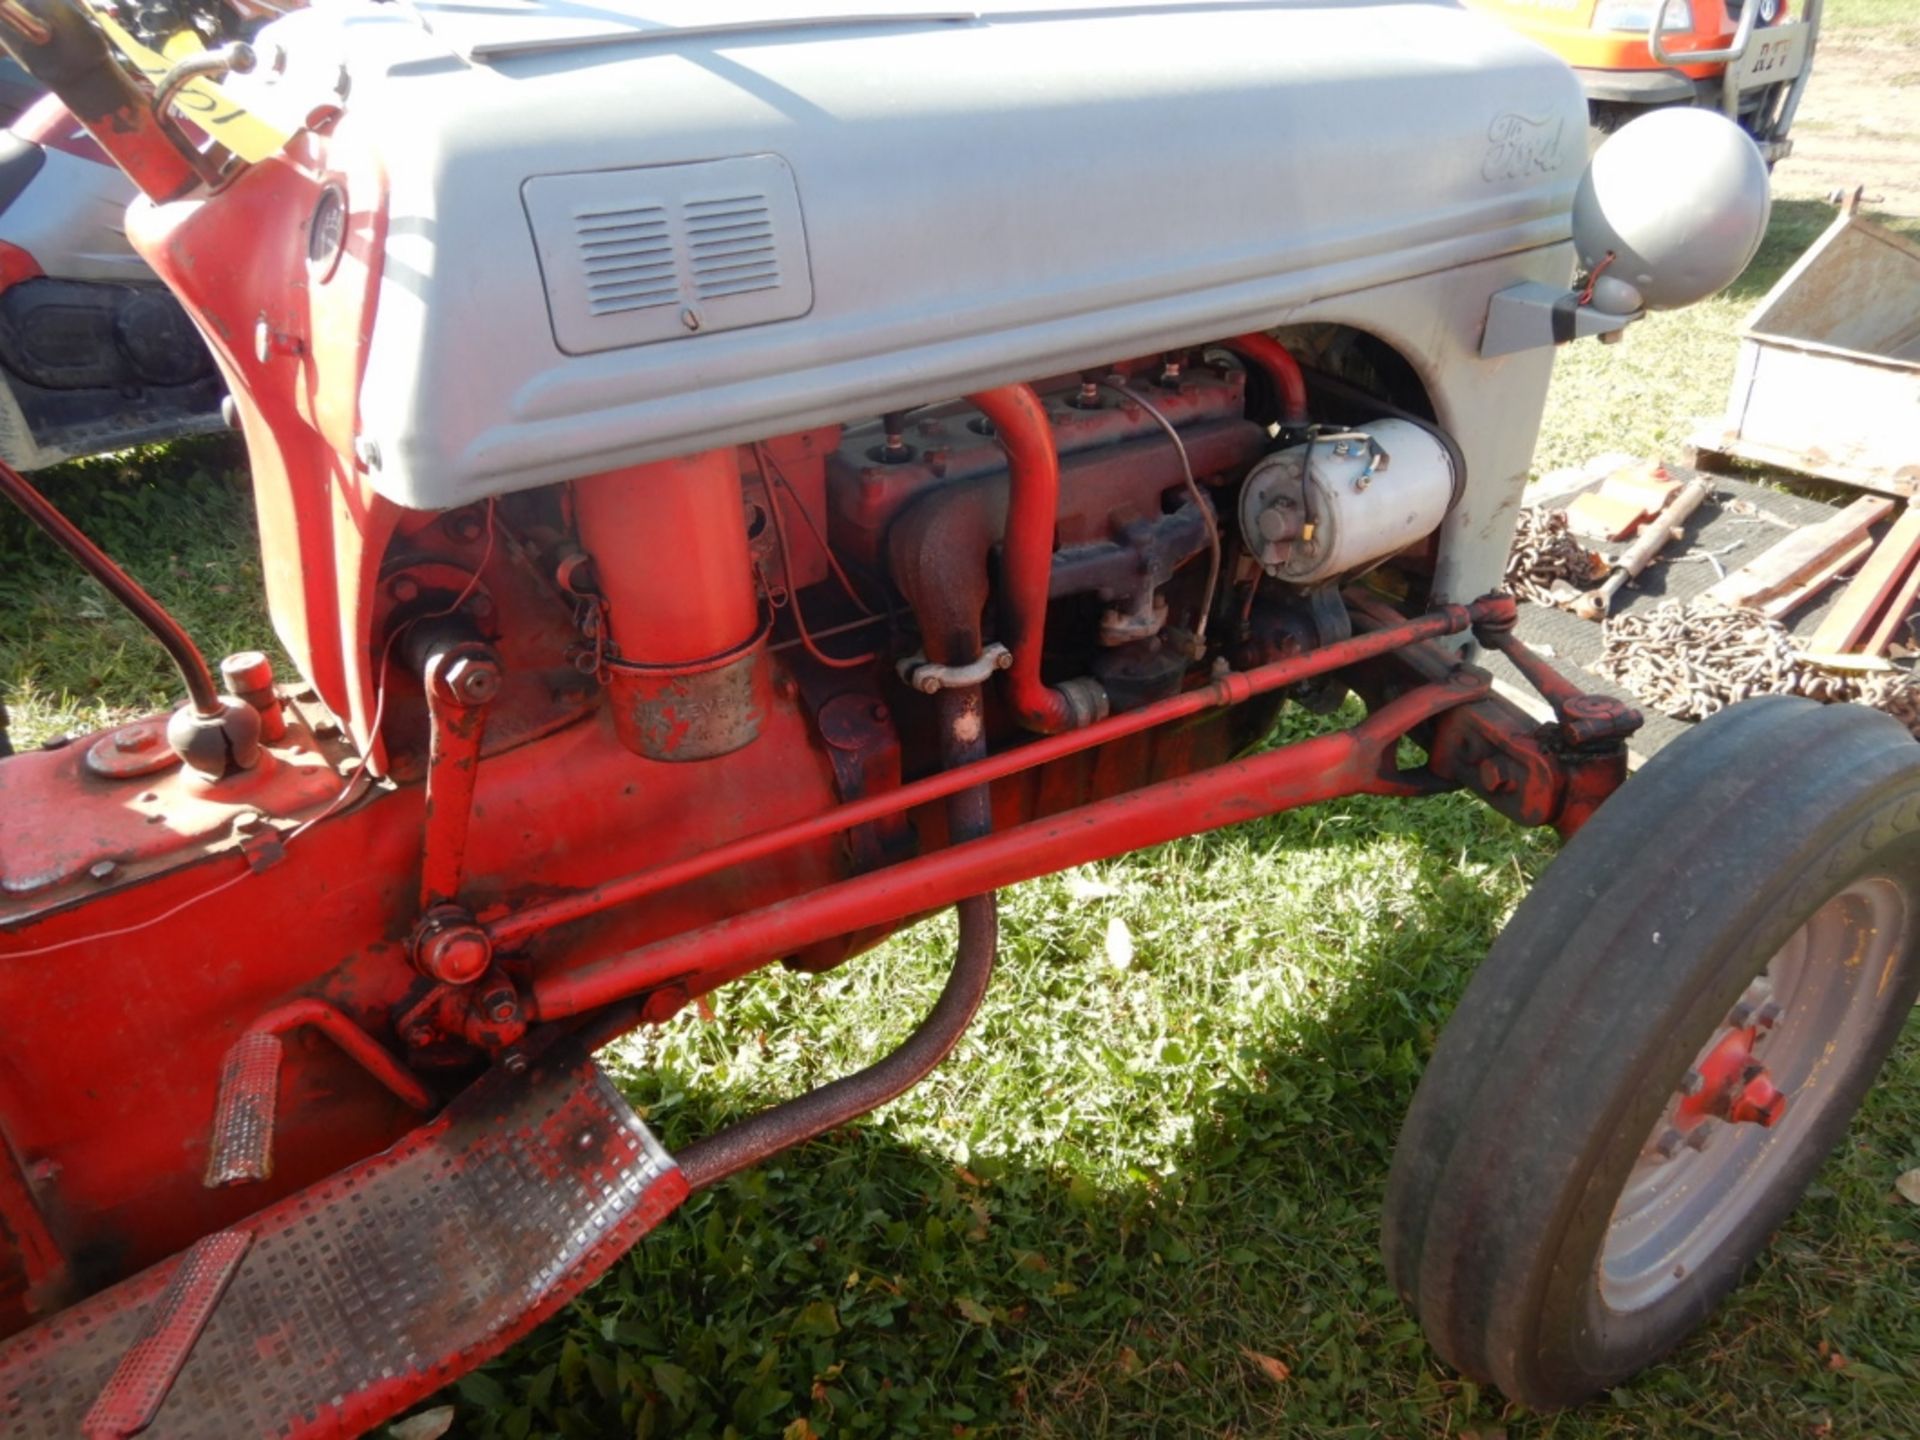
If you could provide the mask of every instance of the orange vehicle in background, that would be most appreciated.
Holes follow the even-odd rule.
[[[1463,0],[1467,6],[1497,18],[1557,54],[1573,68],[1585,87],[1595,141],[1646,109],[1696,105],[1719,110],[1752,135],[1770,165],[1790,152],[1788,133],[1812,65],[1823,0]]]

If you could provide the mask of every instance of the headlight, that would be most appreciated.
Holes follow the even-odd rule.
[[[1658,8],[1658,0],[1599,0],[1591,22],[1593,29],[1646,32],[1651,26],[1655,12]],[[1694,27],[1690,0],[1671,0],[1667,7],[1661,33],[1690,32]]]

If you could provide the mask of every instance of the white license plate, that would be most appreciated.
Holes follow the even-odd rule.
[[[1738,90],[1745,91],[1792,80],[1806,65],[1809,35],[1808,26],[1802,22],[1791,22],[1755,30],[1744,57],[1735,63]]]

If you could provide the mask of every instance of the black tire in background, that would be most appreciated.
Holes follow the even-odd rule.
[[[1707,720],[1657,755],[1571,839],[1499,937],[1441,1037],[1400,1136],[1388,1188],[1383,1243],[1389,1273],[1445,1361],[1538,1409],[1573,1405],[1636,1374],[1696,1328],[1735,1284],[1844,1132],[1920,990],[1920,745],[1891,717],[1865,708],[1774,697],[1744,703]],[[1677,1153],[1711,1183],[1677,1182],[1669,1210],[1631,1199],[1661,1175],[1682,1086],[1754,992],[1784,966],[1793,974],[1772,1041],[1789,1107],[1773,1129],[1717,1119],[1720,1152]],[[1653,1267],[1619,1241],[1650,1214],[1682,1238],[1670,1252],[1656,1229]]]

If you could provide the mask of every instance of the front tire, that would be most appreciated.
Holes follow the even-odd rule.
[[[1920,744],[1879,711],[1777,697],[1744,703],[1705,721],[1650,762],[1568,844],[1500,936],[1441,1038],[1404,1125],[1389,1181],[1383,1246],[1390,1276],[1452,1366],[1538,1409],[1573,1405],[1624,1380],[1664,1354],[1708,1317],[1786,1216],[1846,1128],[1920,991]]]

